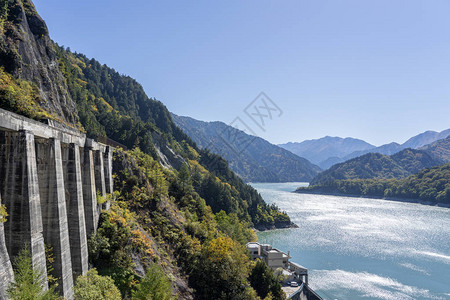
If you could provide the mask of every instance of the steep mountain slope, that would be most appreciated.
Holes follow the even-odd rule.
[[[401,178],[406,177],[423,169],[439,165],[443,163],[441,159],[436,159],[426,152],[421,150],[405,149],[393,155],[388,156],[378,153],[370,153],[333,166],[329,169],[319,174],[311,181],[311,185],[324,184],[337,180],[356,179],[376,179]]]
[[[32,2],[27,0],[19,1],[7,1],[3,0],[0,4],[1,8],[0,25],[0,65],[3,69],[2,74],[2,83],[0,89],[0,93],[5,96],[1,104],[2,108],[15,111],[36,119],[45,118],[53,118],[73,126],[78,123],[78,116],[76,106],[68,93],[64,79],[59,69],[53,43],[49,38],[46,24],[37,13]],[[23,94],[18,94],[17,89],[11,91],[6,88],[8,76],[5,74],[10,74],[19,84],[20,88],[28,89],[31,96],[25,101]]]
[[[206,122],[200,121],[187,117],[173,115],[174,122],[194,140],[199,147],[208,149],[219,154],[228,160],[231,169],[241,176],[245,181],[264,182],[310,181],[321,169],[312,164],[307,160],[297,156],[286,150],[272,144],[261,138],[248,135],[242,131],[236,129],[221,122]]]
[[[344,138],[327,136],[322,138],[313,140],[307,140],[300,143],[291,142],[284,144],[280,144],[279,146],[301,157],[303,157],[318,165],[325,170],[341,158],[356,151],[367,150],[375,148],[376,147],[362,140],[351,138]]]
[[[450,164],[444,164],[444,165],[428,168],[402,179],[358,179],[336,180],[307,187],[300,187],[295,191],[299,193],[334,194],[356,196],[366,196],[380,198],[415,200],[426,201],[433,204],[450,204]]]
[[[447,138],[439,140],[431,144],[422,147],[419,149],[425,151],[428,153],[433,157],[437,159],[440,159],[446,162],[450,162],[450,136],[447,137]]]

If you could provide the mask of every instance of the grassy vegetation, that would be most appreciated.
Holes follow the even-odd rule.
[[[15,112],[33,119],[37,119],[50,118],[57,119],[57,117],[51,115],[40,106],[42,100],[40,96],[38,87],[34,84],[28,81],[17,79],[0,68],[0,107],[7,110]]]

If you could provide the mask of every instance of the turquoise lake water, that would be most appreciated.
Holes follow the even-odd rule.
[[[274,203],[282,210],[286,211],[299,228],[277,230],[258,233],[259,242],[269,243],[286,252],[290,251],[291,260],[309,268],[309,285],[325,299],[450,299],[450,209],[411,203],[362,198],[298,194],[292,192],[298,186],[308,184],[302,183],[251,183],[269,204]]]

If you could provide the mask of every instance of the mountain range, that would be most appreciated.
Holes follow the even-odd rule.
[[[299,143],[295,142],[291,142],[278,145],[281,147],[309,160],[323,169],[328,169],[333,165],[369,153],[380,153],[386,155],[391,155],[407,148],[417,149],[426,145],[447,137],[450,135],[450,129],[439,132],[433,131],[427,131],[412,137],[402,144],[394,142],[382,145],[378,147],[359,139],[334,137],[327,136],[319,139],[307,140]]]
[[[228,161],[230,168],[243,178],[246,182],[276,182],[309,181],[322,170],[319,167],[313,164],[306,159],[298,156],[261,138],[255,136],[249,135],[244,132],[222,122],[203,122],[189,117],[179,116],[172,114],[173,121],[200,147],[207,149],[224,157]]]
[[[311,185],[323,184],[327,184],[336,180],[361,179],[378,179],[403,178],[418,172],[423,169],[440,165],[445,162],[441,159],[432,155],[428,152],[423,150],[417,150],[408,148],[390,156],[378,153],[370,153],[354,158],[342,163],[337,164],[319,174],[311,181]]]

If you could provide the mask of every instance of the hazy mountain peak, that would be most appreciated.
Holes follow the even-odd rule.
[[[332,164],[336,162],[336,159],[329,159],[333,157],[338,159],[353,152],[374,148],[376,147],[362,140],[349,137],[344,138],[340,137],[326,136],[318,139],[306,140],[300,143],[292,143],[280,144],[279,146],[299,156],[304,157],[314,163],[318,164],[322,168],[326,169]]]
[[[391,155],[407,148],[417,149],[441,139],[443,139],[450,135],[450,129],[439,132],[429,130],[412,137],[402,144],[395,142],[389,143],[376,147],[360,139],[349,137],[344,138],[338,137],[327,136],[317,139],[306,140],[302,142],[290,142],[278,145],[295,154],[306,158],[312,162],[318,165],[323,169],[327,169],[333,165],[371,152],[375,152],[387,155]]]

